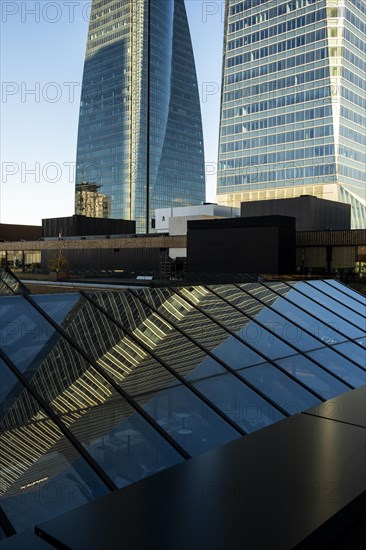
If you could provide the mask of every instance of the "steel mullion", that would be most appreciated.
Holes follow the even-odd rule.
[[[302,355],[315,364],[323,370],[328,373],[341,382],[353,389],[354,387],[343,379],[338,375],[329,370],[324,366],[317,360],[312,358],[313,357],[308,357],[308,353],[323,348],[325,343],[327,347],[331,347],[329,344],[324,342],[317,337],[307,329],[304,328],[296,322],[289,319],[282,313],[279,312],[270,305],[266,304],[263,300],[253,295],[248,291],[238,286],[237,288],[239,289],[251,298],[254,299],[263,305],[264,307],[269,309],[274,312],[281,317],[286,321],[291,323],[302,331],[316,339],[319,342],[323,344],[322,346],[305,351],[298,348],[298,353]],[[278,335],[271,331],[268,327],[267,331],[268,330],[276,336]],[[296,348],[291,344],[294,349]]]
[[[76,449],[107,487],[109,490],[113,491],[118,488],[106,473],[74,435],[68,427],[64,424],[59,416],[35,389],[25,376],[19,370],[13,362],[4,351],[0,347],[0,356],[4,361],[16,377],[27,390],[46,413],[54,422],[67,439]]]
[[[55,329],[83,358],[90,365],[109,383],[118,394],[122,396],[133,409],[137,412],[172,446],[182,457],[186,459],[190,458],[190,455],[156,422],[154,418],[149,415],[123,388],[121,388],[109,374],[105,372],[103,368],[80,347],[79,344],[72,339],[63,328],[56,323],[29,295],[23,296]]]
[[[17,532],[14,527],[12,523],[3,509],[1,505],[0,508],[0,525],[4,531],[7,537],[10,537],[16,534]]]
[[[337,298],[331,296],[324,291],[317,287],[311,285],[309,281],[304,280],[300,282],[302,282],[309,286],[311,288],[319,292],[329,299],[333,300],[344,307],[348,308],[351,311],[357,315],[361,317],[362,317],[362,314],[355,310],[350,306],[347,305],[343,303]],[[338,290],[335,287],[334,290]],[[317,300],[315,300],[318,304]],[[352,299],[351,297],[348,298]],[[322,305],[324,304],[319,304]]]
[[[141,347],[167,370],[185,386],[204,402],[205,404],[214,409],[214,404],[189,381],[184,378],[181,374],[177,372],[171,367],[152,350],[139,338],[126,328],[118,321],[108,314],[108,312],[98,304],[91,299],[88,295],[81,291],[81,294],[86,298],[113,322],[123,330],[130,338],[134,340],[137,345]],[[241,435],[245,435],[248,433],[239,426],[235,424],[235,428],[240,431]]]
[[[261,302],[267,307],[270,308],[279,315],[294,325],[299,327],[302,330],[317,339],[323,345],[319,348],[315,348],[306,352],[301,352],[305,355],[311,352],[316,351],[324,347],[328,348],[334,351],[339,355],[360,369],[366,371],[366,369],[360,365],[341,351],[340,351],[324,340],[323,341],[310,331],[300,326],[297,322],[287,318],[284,314],[278,311],[265,303],[262,299],[252,295],[249,291],[244,289],[237,285],[234,285],[239,289],[247,294],[252,298]],[[268,290],[280,298],[281,298],[296,308],[318,321],[320,321],[320,319],[307,311],[303,307],[296,304],[280,293],[263,283],[259,283]],[[345,344],[349,342],[356,343],[355,339],[348,338],[338,330],[337,331],[340,335],[345,337],[347,342],[337,342],[340,344]],[[332,329],[333,327],[321,321],[328,328]],[[310,357],[308,358],[318,364],[317,360]],[[362,346],[360,346],[363,350]]]
[[[223,324],[201,308],[195,304],[188,298],[180,294],[177,290],[171,289],[175,293],[185,300],[199,311],[225,331],[242,343],[247,346],[247,342],[245,341],[233,331],[223,325]],[[325,402],[325,398],[324,398],[314,390],[311,389],[281,366],[277,364],[275,360],[271,360],[271,363],[279,370],[295,382],[311,393],[316,397]],[[262,323],[258,322],[250,315],[238,310],[243,316],[245,316],[253,322],[266,330],[268,330]],[[231,305],[228,301],[224,299],[214,291],[212,291],[212,294],[216,295],[219,299],[223,299],[223,301]],[[205,285],[201,285],[207,290],[210,292],[210,288]],[[280,338],[285,344],[289,345],[284,339]],[[254,347],[252,351],[259,352]],[[288,347],[295,349],[292,345]],[[262,357],[264,355],[261,353]]]
[[[285,281],[280,281],[284,284],[291,289],[297,292],[308,299],[314,301],[318,306],[322,307],[334,315],[335,315],[355,328],[362,330],[358,326],[344,318],[344,317],[333,311],[329,308],[308,296],[305,293],[291,285],[290,285]],[[365,351],[365,348],[361,345],[354,339],[352,339],[347,336],[337,328],[336,331],[348,341],[352,341],[356,345]],[[313,314],[311,314],[314,318],[322,322],[326,326],[334,330],[334,328],[327,322],[325,322],[317,316]],[[290,300],[287,300],[291,303],[295,305],[304,311],[306,311],[305,309],[299,306]],[[364,336],[366,338],[366,331]],[[357,337],[362,338],[363,336]]]
[[[354,300],[361,305],[365,307],[366,307],[366,304],[357,298],[354,298],[347,293],[340,289],[338,289],[334,286],[329,283],[329,280],[337,280],[335,279],[318,279],[320,280],[326,284],[331,288],[336,289],[340,292],[342,292],[345,296]],[[352,291],[358,294],[364,298],[365,296],[362,294],[356,289],[352,288]],[[337,281],[340,286],[345,286],[343,287],[349,288],[344,283],[338,280]]]
[[[243,384],[251,389],[268,403],[270,403],[273,407],[286,416],[290,416],[289,413],[265,394],[249,381],[244,380],[238,373],[238,372],[214,354],[203,345],[198,342],[184,330],[179,327],[175,322],[167,318],[153,306],[147,302],[132,290],[128,288],[128,291],[164,320],[169,323],[179,332],[192,343],[203,351],[207,355],[213,359],[218,363],[226,370],[236,377]],[[267,360],[263,354],[259,353],[266,360]],[[269,363],[273,361],[268,359]]]

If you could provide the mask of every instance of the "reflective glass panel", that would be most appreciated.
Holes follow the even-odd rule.
[[[319,362],[327,366],[328,369],[335,372],[343,379],[355,387],[358,387],[366,383],[366,372],[343,357],[330,348],[322,348],[308,353],[309,357],[313,358]]]
[[[336,332],[340,332],[350,339],[363,336],[365,334],[361,330],[342,319],[336,314],[326,309],[311,298],[303,295],[295,290],[292,290],[286,294],[287,299],[303,308],[309,313],[322,322],[330,325]],[[328,304],[326,305],[332,309],[332,305]]]
[[[357,301],[366,306],[366,297],[360,293],[356,291],[355,291],[346,285],[339,283],[339,282],[332,279],[328,279],[324,281],[324,283],[330,285],[338,289],[343,293],[347,294],[352,298]]]
[[[317,348],[322,343],[332,343],[345,341],[347,339],[335,330],[333,325],[331,326],[326,325],[320,321],[299,308],[288,300],[279,297],[278,300],[274,303],[272,307],[284,315],[290,320],[296,323],[313,334],[312,343],[312,348],[308,349]]]
[[[307,283],[332,298],[333,297],[337,300],[353,310],[365,318],[366,312],[366,305],[361,303],[353,298],[347,293],[343,292],[343,287],[346,285],[331,286],[320,280],[310,281]],[[357,293],[353,293],[354,295]]]
[[[352,342],[344,342],[346,343],[339,344],[332,346],[334,350],[342,352],[346,357],[355,362],[362,368],[365,369],[366,367],[366,350]]]
[[[320,400],[276,368],[269,364],[264,364],[239,371],[240,375],[245,379],[251,382],[264,393],[270,397],[273,401],[279,405],[291,415],[311,407],[319,403]]]
[[[138,415],[122,396],[118,395],[106,379],[62,336],[53,339],[53,347],[48,346],[33,359],[31,366],[23,372],[34,388],[47,402],[87,449],[91,449],[95,454],[95,458],[111,477],[116,477],[116,483],[130,479],[133,471],[135,475],[140,475],[153,473],[152,468],[156,467],[156,471],[181,461],[181,457],[159,433],[154,430],[146,420]],[[74,308],[74,315],[69,314],[67,324],[63,321],[65,330],[77,340],[78,344],[86,348],[89,355],[99,363],[117,383],[127,378],[126,386],[139,392],[142,380],[141,373],[134,378],[132,370],[119,353],[119,361],[111,351],[106,349],[110,344],[110,340],[101,341],[102,325],[90,322],[94,308],[80,296],[80,307]],[[108,454],[95,451],[102,445],[103,436],[106,440],[117,431],[124,431],[124,422],[128,431],[132,414],[134,425],[142,426],[138,440],[139,454],[152,455],[151,446],[156,450],[156,462],[147,464],[140,460],[146,467],[145,472],[131,468],[136,459],[135,454],[126,454],[123,446],[113,448],[113,460]],[[27,310],[35,325],[39,325],[47,332],[46,322],[36,310],[32,312]],[[13,359],[16,365],[23,364],[21,358],[13,354]],[[26,338],[24,339],[22,349],[27,356]],[[123,478],[120,474],[123,469],[130,473]],[[130,348],[131,361],[137,363]],[[85,320],[82,314],[82,303],[85,307]],[[120,462],[118,470],[113,466],[116,461]],[[101,347],[105,353],[98,358]],[[94,321],[100,321],[98,314]],[[148,377],[145,384],[150,382]],[[29,345],[33,346],[32,339]]]
[[[225,387],[231,389],[232,397],[226,399],[227,403],[241,402],[241,410],[245,409],[252,402],[261,409],[263,418],[259,421],[258,416],[253,416],[253,424],[250,423],[250,415],[236,415],[237,419],[241,422],[240,426],[247,431],[252,431],[257,424],[262,421],[267,423],[282,418],[282,415],[258,395],[253,392],[242,382],[226,371],[223,367],[170,325],[162,322],[162,318],[150,310],[145,305],[143,321],[133,333],[145,343],[152,340],[151,333],[153,329],[156,336],[160,326],[160,340],[155,337],[154,352],[162,359],[175,371],[189,380],[198,388],[205,397],[214,403],[223,413],[230,406],[223,403],[222,396],[220,399],[220,381],[225,380]],[[263,358],[255,353],[230,335],[226,340],[213,350],[214,354],[236,369],[244,366],[263,362]],[[148,365],[153,359],[146,359],[140,363],[140,371],[143,376],[143,381],[139,387],[143,389],[143,384],[153,390],[152,377],[149,373]],[[155,378],[161,382],[156,385],[156,389],[163,389],[164,385],[169,386],[167,375],[159,365],[154,366]],[[166,296],[171,296],[159,288],[159,293],[153,293],[152,298],[156,307]],[[202,332],[200,323],[199,327],[190,327],[189,335],[195,335],[198,329]],[[128,389],[133,396],[137,393],[133,389]],[[123,343],[130,342],[129,338],[124,337]],[[121,342],[118,346],[119,353],[122,347]],[[109,303],[113,300],[109,296]]]
[[[284,418],[284,415],[280,412],[261,396],[232,375],[217,368],[217,364],[212,359],[208,357],[193,371],[187,377],[189,380],[194,381],[194,385],[203,393],[209,396],[210,400],[221,410],[244,430],[249,433]]]
[[[72,311],[71,315],[74,315],[73,308],[78,304],[80,295],[78,293],[66,294],[60,294],[38,295],[32,296],[33,300],[55,321],[62,326],[64,321],[66,325],[68,321],[67,317]]]
[[[27,390],[23,387],[17,395],[9,396],[2,408],[3,413],[0,422],[0,445],[1,491],[0,504],[17,531],[33,528],[34,524],[45,521],[76,507],[94,500],[107,493],[108,489],[91,468],[64,436],[52,419],[47,416]],[[0,370],[7,368],[0,359]],[[16,387],[15,379],[11,385]]]
[[[284,368],[295,377],[303,382],[306,386],[315,391],[325,399],[329,399],[337,395],[339,395],[349,390],[349,386],[347,386],[317,365],[302,355],[298,354],[298,355],[280,360],[277,363]]]
[[[266,326],[271,332],[286,340],[289,344],[302,351],[306,351],[315,347],[314,342],[314,337],[304,332],[301,328],[296,326],[288,320],[268,308],[264,308],[255,319]]]
[[[79,302],[75,312],[75,316],[69,316],[69,323],[63,327],[69,335],[73,337],[89,356],[93,357],[104,371],[108,373],[121,388],[138,401],[141,406],[147,407],[147,401],[152,392],[161,391],[154,394],[157,401],[164,400],[166,396],[174,395],[174,387],[180,382],[143,348],[85,298],[79,295]],[[208,446],[215,447],[220,434],[225,433],[222,443],[236,436],[236,432],[211,409],[210,422],[202,425],[199,432],[195,429],[189,439],[189,444],[199,452],[201,438],[205,437]],[[132,331],[148,348],[158,352],[160,345],[171,331],[171,327],[154,314],[149,317],[147,311],[143,322]],[[202,409],[204,403],[186,387],[180,387],[179,392],[182,403],[178,412],[182,413],[183,403],[187,407],[191,406],[198,410]],[[89,366],[88,371],[89,375],[98,385],[101,381],[104,389],[106,383],[101,376]],[[170,349],[170,359],[172,362],[172,352],[177,359],[177,347]],[[124,427],[116,424],[110,430],[124,431]],[[170,406],[174,413],[178,405],[170,399]],[[179,433],[175,432],[171,436],[179,441]],[[194,364],[190,363],[185,371],[193,369]],[[150,406],[149,410],[155,415],[156,409]],[[89,399],[95,400],[97,396],[92,394]],[[212,439],[212,435],[217,428],[217,435]],[[82,358],[78,356],[78,364],[82,363]],[[100,391],[93,387],[99,397]],[[116,419],[117,415],[113,412],[112,417]],[[91,387],[91,379],[86,382]],[[183,359],[187,363],[187,354]],[[142,436],[139,436],[140,448]],[[159,444],[156,439],[155,444],[157,448]],[[153,433],[148,438],[153,440]],[[132,415],[131,410],[127,416]],[[110,396],[108,402],[112,401]]]
[[[59,337],[54,328],[21,296],[13,296],[11,297],[3,297],[0,301],[0,342],[2,348],[22,372],[26,372],[30,377],[34,368],[33,361],[48,354],[56,343]]]
[[[365,318],[358,314],[352,311],[348,308],[325,294],[321,292],[309,284],[302,282],[298,282],[295,286],[296,289],[302,292],[307,296],[319,304],[323,305],[328,308],[338,316],[344,319],[349,321],[358,326],[365,332],[366,326],[366,322]]]
[[[144,397],[144,409],[155,418],[162,427],[166,431],[193,457],[240,437],[240,434],[224,421],[208,406],[183,386],[176,386],[162,391],[153,395],[148,401],[148,396]]]

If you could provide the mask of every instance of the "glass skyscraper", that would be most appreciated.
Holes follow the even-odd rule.
[[[294,197],[307,194],[352,204],[352,228],[366,228],[366,93],[366,0],[226,0],[226,8],[217,196],[220,203],[237,207],[244,201]]]
[[[137,232],[148,232],[151,228],[154,208],[181,206],[201,203],[205,197],[203,137],[199,96],[194,59],[184,0],[93,0],[89,27],[82,88],[77,153],[76,186],[83,183],[97,185],[99,192],[109,199],[111,217],[136,220]]]

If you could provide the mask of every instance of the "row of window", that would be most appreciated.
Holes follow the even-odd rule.
[[[304,65],[306,61],[305,53],[300,55],[281,60],[281,61],[274,62],[226,76],[226,84],[228,85],[255,78],[265,75],[279,72],[280,71]],[[329,76],[329,67],[322,67],[320,68],[306,73],[300,72],[295,77],[295,84],[300,84]]]
[[[233,23],[229,24],[229,33],[233,33],[252,26],[263,23],[286,13],[286,5],[282,4],[268,10],[262,11],[252,16],[246,18],[242,18]],[[303,16],[289,20],[279,25],[280,28],[284,28],[288,31],[304,26],[301,22],[304,18],[306,26],[326,18],[326,11],[324,7],[323,9],[315,11]]]
[[[350,32],[350,30],[346,28],[344,30],[344,39],[351,43],[353,45],[358,49],[364,53],[366,54],[366,41],[360,40],[354,33]]]
[[[362,126],[364,128],[366,128],[366,118],[364,117],[360,114],[350,110],[343,106],[341,106],[341,112],[340,110],[341,117],[343,117],[346,121],[350,121]]]
[[[89,32],[111,22],[121,18],[123,16],[127,16],[130,11],[129,7],[128,2],[125,1],[125,7],[120,6],[117,12],[116,10],[116,5],[113,6],[113,10],[103,10],[108,13],[99,12],[98,14],[92,14],[90,18]]]
[[[295,149],[271,153],[265,153],[257,155],[250,155],[234,159],[229,159],[220,162],[220,170],[231,170],[256,165],[271,164],[275,164],[280,162],[297,160],[309,158],[329,156],[334,155],[334,144],[319,146]]]
[[[350,0],[352,4],[364,14],[366,15],[366,5],[364,1],[365,0]]]
[[[341,86],[341,96],[349,101],[365,110],[366,110],[366,98],[360,96],[351,90],[348,89],[343,86]]]
[[[342,67],[342,76],[347,80],[359,88],[365,91],[366,91],[366,79],[362,78],[353,72],[349,70],[344,67]]]
[[[318,38],[322,40],[325,35],[325,29],[323,33],[319,33],[313,32],[270,45],[259,49],[232,57],[228,59],[227,64],[228,68],[253,61],[302,46],[306,44],[314,43]],[[327,57],[327,49],[324,48],[316,52],[308,52],[307,57],[307,62],[310,62]],[[312,54],[312,58],[308,58],[308,54]]]
[[[317,0],[292,0],[278,7],[278,16],[307,6],[315,3]],[[230,15],[234,15],[253,8],[273,0],[246,0],[234,5],[230,7]]]
[[[339,155],[340,155],[346,158],[354,160],[358,162],[362,162],[362,163],[366,164],[366,156],[365,154],[350,148],[351,147],[345,147],[341,145],[339,147]]]
[[[364,73],[366,73],[366,62],[362,60],[356,55],[352,53],[349,49],[345,48],[343,50],[343,55],[344,59],[348,61],[360,69]]]
[[[94,20],[116,10],[118,10],[130,4],[130,0],[120,0],[119,2],[111,3],[111,0],[100,0],[93,4],[93,12],[91,16],[91,20]],[[101,11],[97,11],[109,4],[112,4],[107,8]]]
[[[222,127],[221,135],[224,136],[231,134],[245,133],[251,131],[253,131],[264,128],[269,128],[282,125],[301,122],[321,118],[332,116],[332,105],[319,107],[275,116],[260,120],[256,120],[252,122],[235,124]]]
[[[340,135],[346,138],[359,144],[363,144],[366,145],[366,134],[358,132],[347,126],[340,125]]]
[[[307,26],[307,16],[303,16],[296,19],[291,20],[286,23],[278,24],[254,33],[243,36],[234,40],[228,41],[228,51],[238,48],[269,38],[285,33],[292,30]],[[317,16],[319,20],[325,19],[325,9],[318,11],[323,13]]]
[[[288,106],[329,97],[332,95],[332,90],[330,86],[323,87],[295,93],[270,99],[269,100],[238,107],[227,109],[223,111],[223,119],[224,119],[247,115],[269,110]]]
[[[362,171],[355,168],[348,166],[343,165],[345,164],[340,164],[339,167],[339,174],[349,178],[353,180],[358,180],[364,182],[366,182],[366,171],[364,170]]]
[[[361,18],[353,14],[350,10],[346,9],[345,13],[346,15],[346,19],[364,35],[366,34],[366,25]]]
[[[323,177],[327,178],[327,182],[335,181],[336,167],[334,163],[328,164],[321,163],[310,166],[303,167],[290,165],[278,170],[262,171],[260,166],[253,166],[254,172],[250,173],[240,174],[232,176],[222,176],[219,178],[221,186],[238,185],[242,185],[261,182],[289,181],[306,178]]]
[[[294,141],[300,141],[319,138],[333,135],[333,125],[324,125],[313,128],[308,128],[291,132],[289,132],[257,137],[245,140],[231,141],[227,143],[220,143],[220,154],[230,152],[243,150],[265,146],[269,146]]]

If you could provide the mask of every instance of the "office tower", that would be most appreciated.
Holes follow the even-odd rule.
[[[243,1],[227,0],[226,8],[223,79],[217,194],[220,203],[236,207],[243,201],[295,197],[306,194],[352,204],[352,228],[366,228],[365,190],[366,186],[366,96],[365,56],[366,52],[366,0],[247,0]]]
[[[89,28],[82,88],[77,154],[76,184],[86,181],[100,185],[98,192],[111,199],[111,217],[136,220],[137,232],[147,232],[151,229],[154,208],[181,206],[201,203],[205,198],[203,139],[198,86],[189,29],[183,0],[137,0],[109,1],[93,0]]]

